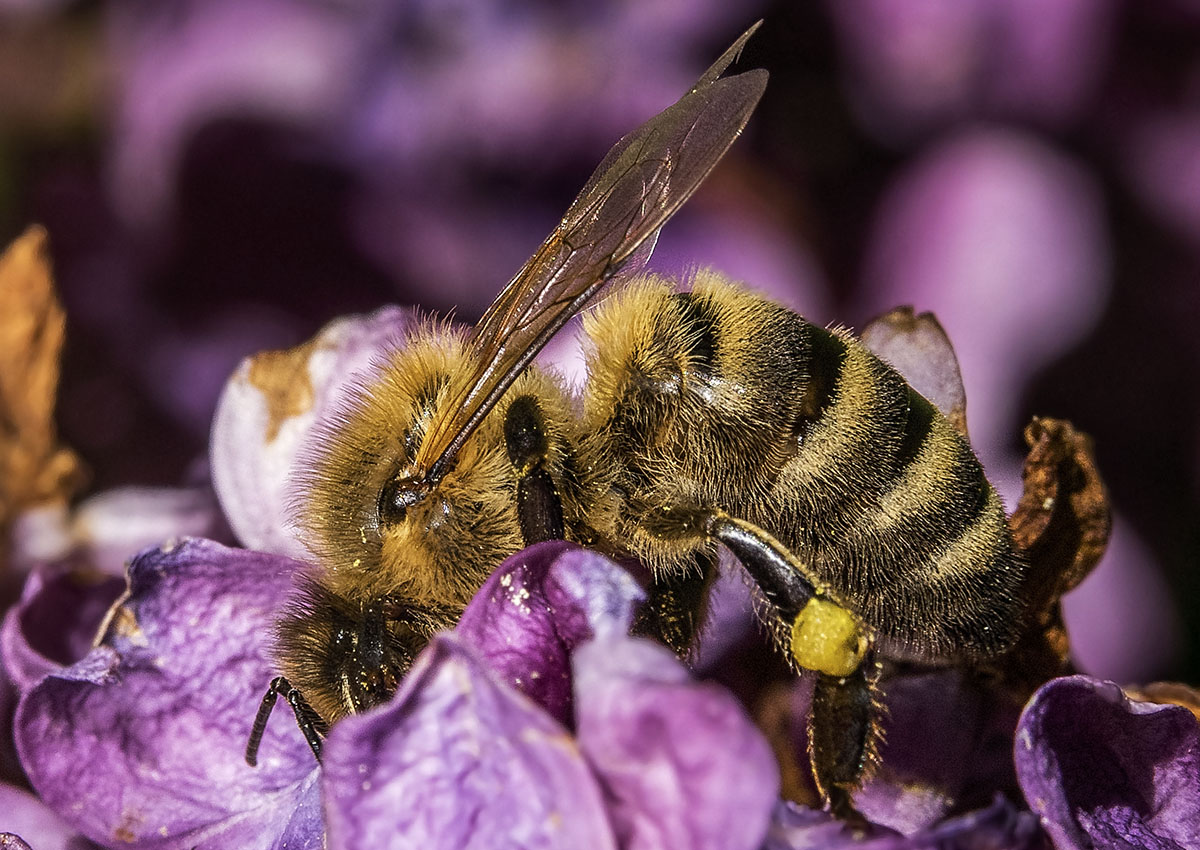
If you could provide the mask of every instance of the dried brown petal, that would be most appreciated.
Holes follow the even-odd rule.
[[[1030,450],[1023,471],[1024,490],[1019,503],[1009,521],[1015,543],[1029,561],[1030,571],[1026,590],[1031,609],[1045,611],[1088,575],[1105,550],[1111,529],[1111,514],[1104,486],[1096,466],[1090,437],[1077,431],[1065,420],[1036,418],[1026,427],[1025,438]]]
[[[873,353],[896,368],[913,387],[939,410],[963,436],[967,437],[966,398],[957,357],[946,333],[934,315],[928,312],[915,315],[911,306],[901,306],[876,318],[867,325],[860,337],[863,344]]]
[[[1111,513],[1104,486],[1095,463],[1091,439],[1064,420],[1037,417],[1026,427],[1025,438],[1030,448],[1023,471],[1024,490],[1019,503],[1009,520],[1014,542],[1030,564],[1024,588],[1028,622],[1021,642],[999,664],[1003,678],[1022,698],[1031,694],[1043,681],[1068,672],[1069,641],[1061,618],[1060,596],[1077,586],[1090,572],[1105,551],[1111,528]]]
[[[1171,704],[1181,706],[1188,709],[1200,721],[1200,690],[1181,683],[1171,682],[1156,682],[1137,687],[1128,687],[1122,688],[1130,698],[1135,700],[1160,704]]]
[[[0,256],[0,534],[19,510],[69,495],[80,479],[80,463],[72,452],[58,445],[53,416],[59,377],[59,358],[64,336],[65,316],[56,298],[46,249],[47,241],[45,229],[33,225]]]

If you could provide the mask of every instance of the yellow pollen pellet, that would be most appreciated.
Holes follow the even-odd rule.
[[[848,676],[859,667],[867,647],[867,641],[858,618],[848,610],[826,599],[815,597],[808,602],[794,621],[792,631],[791,650],[800,667],[838,677]]]

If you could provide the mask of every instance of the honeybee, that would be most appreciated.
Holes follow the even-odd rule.
[[[818,673],[811,723],[811,761],[818,788],[835,813],[852,814],[849,796],[872,763],[878,732],[878,658],[973,662],[1003,653],[1016,639],[1023,563],[1014,553],[1000,501],[965,439],[928,401],[845,331],[824,329],[712,272],[697,272],[689,292],[653,275],[631,279],[661,226],[687,199],[740,133],[765,89],[767,73],[759,69],[722,77],[754,30],[750,29],[676,103],[615,144],[549,237],[467,335],[434,323],[413,334],[325,430],[299,517],[319,564],[282,617],[276,634],[282,675],[271,684],[253,728],[246,759],[253,764],[273,702],[284,695],[317,757],[329,725],[387,700],[432,633],[451,626],[495,565],[527,544],[561,537],[641,560],[655,575],[639,629],[685,652],[695,636],[720,545],[734,553],[763,593],[772,623],[796,666]],[[618,276],[624,285],[584,317],[588,378],[580,399],[531,360],[555,333]]]

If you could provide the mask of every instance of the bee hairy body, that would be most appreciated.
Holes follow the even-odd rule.
[[[1000,502],[964,437],[899,375],[846,332],[816,327],[789,310],[709,272],[696,273],[689,293],[658,277],[635,277],[662,226],[694,192],[746,125],[768,82],[761,68],[723,77],[757,25],[740,38],[673,104],[616,142],[547,238],[467,334],[430,323],[413,332],[347,399],[317,439],[299,493],[296,518],[316,563],[279,619],[276,644],[281,673],[267,689],[250,734],[245,759],[253,765],[275,700],[284,696],[316,757],[331,723],[389,700],[416,655],[436,630],[452,627],[474,593],[502,560],[532,542],[559,537],[641,560],[653,573],[638,629],[685,653],[694,643],[721,543],[739,559],[763,596],[762,612],[796,666],[816,671],[808,751],[818,791],[833,812],[853,820],[852,792],[869,772],[879,738],[879,657],[944,663],[986,659],[1007,650],[1019,632],[1024,565],[1014,551]],[[532,361],[537,351],[617,277],[626,283],[584,318],[588,378],[577,396]]]
[[[620,509],[601,536],[622,541],[637,556],[658,570],[685,569],[692,550],[711,545],[702,533],[663,535],[653,513],[686,505],[718,510],[766,529],[840,593],[878,633],[881,650],[894,657],[934,660],[978,659],[999,654],[1014,641],[1019,628],[1021,561],[1014,553],[1001,503],[966,441],[934,407],[848,333],[816,327],[790,311],[706,271],[698,275],[690,293],[676,293],[667,282],[652,279],[632,284],[584,318],[590,346],[583,430],[592,462],[610,473],[608,485],[619,494]]]
[[[354,642],[353,611],[380,604],[402,607],[388,615],[389,681],[399,677],[431,634],[450,626],[495,565],[525,545],[516,500],[522,471],[508,454],[505,425],[515,404],[532,408],[545,441],[543,466],[562,506],[566,538],[637,557],[664,580],[694,571],[697,554],[712,553],[716,546],[700,529],[664,528],[655,518],[664,509],[700,507],[725,512],[767,530],[806,563],[877,632],[878,648],[885,656],[926,661],[977,660],[1007,650],[1019,629],[1021,562],[1014,553],[1000,502],[965,439],[900,376],[845,332],[820,329],[785,308],[705,271],[687,293],[656,277],[634,281],[586,317],[588,378],[578,401],[555,378],[534,366],[525,371],[470,440],[434,496],[394,516],[378,509],[378,495],[390,477],[410,463],[445,381],[465,355],[457,334],[431,325],[411,337],[352,398],[318,443],[325,451],[313,458],[301,522],[323,568],[280,624],[282,669],[329,723],[355,708],[336,656],[338,616]],[[329,622],[315,633],[311,621],[324,614]]]

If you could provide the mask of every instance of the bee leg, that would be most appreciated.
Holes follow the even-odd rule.
[[[544,419],[536,398],[531,395],[522,395],[513,400],[506,413],[504,427],[507,455],[518,474],[517,493],[517,512],[524,540],[527,545],[546,540],[564,538],[564,525],[561,501],[551,476],[544,467],[549,448]]]
[[[765,530],[717,510],[692,508],[663,510],[654,520],[657,525],[671,524],[687,533],[702,533],[730,548],[765,595],[790,633],[790,653],[795,665],[818,673],[810,720],[810,760],[817,788],[835,815],[850,822],[863,821],[851,803],[851,792],[859,786],[873,764],[879,736],[879,707],[876,684],[878,669],[872,654],[873,634],[847,603],[798,558]]]
[[[258,710],[245,751],[245,761],[252,767],[256,766],[259,747],[269,718],[275,705],[278,696],[283,696],[292,708],[297,724],[316,759],[320,761],[326,724],[298,690],[292,687],[285,677],[279,676],[272,680]]]
[[[659,574],[654,577],[646,602],[641,608],[633,629],[634,634],[645,635],[659,640],[681,656],[686,656],[692,647],[704,618],[710,588],[717,571],[717,553],[709,549],[697,552],[694,557],[696,568]]]
[[[809,755],[815,781],[819,792],[834,815],[845,821],[856,822],[863,819],[852,804],[851,794],[868,775],[875,762],[879,735],[880,708],[877,689],[878,665],[868,658],[867,662],[847,676],[837,677],[822,673],[817,676],[809,721]]]

